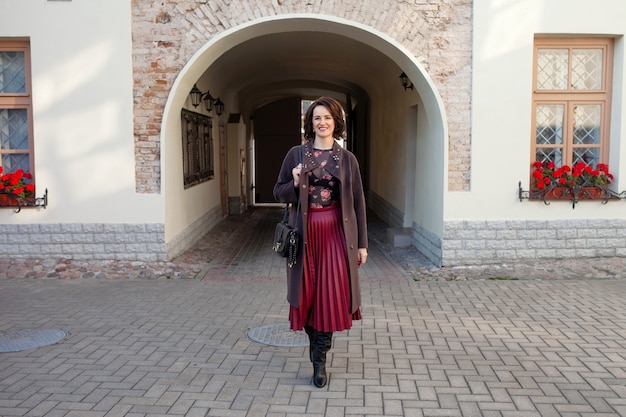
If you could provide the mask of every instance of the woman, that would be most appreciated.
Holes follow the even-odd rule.
[[[289,223],[297,228],[300,234],[299,246],[296,263],[287,269],[287,299],[290,304],[290,326],[292,330],[305,330],[310,339],[310,359],[313,364],[313,383],[320,388],[327,384],[326,355],[331,348],[333,332],[351,329],[352,320],[361,320],[360,306],[361,302],[358,268],[366,263],[368,247],[365,200],[358,162],[352,153],[343,149],[335,140],[345,137],[344,113],[340,103],[332,98],[322,97],[312,103],[305,114],[304,127],[305,144],[291,148],[284,159],[274,191],[275,200],[284,203],[296,203],[291,206]]]

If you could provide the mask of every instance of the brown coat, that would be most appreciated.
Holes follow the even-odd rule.
[[[338,164],[327,164],[326,169],[334,176],[340,179],[341,187],[340,196],[345,239],[348,252],[352,304],[351,309],[353,313],[357,311],[361,304],[360,287],[358,273],[358,248],[367,248],[368,244],[365,200],[359,167],[356,157],[350,152],[342,148],[335,142],[333,146],[331,159]],[[300,235],[300,241],[296,264],[292,267],[287,266],[287,282],[288,286],[287,300],[293,306],[298,308],[303,270],[303,246],[306,242],[306,229],[303,225],[308,214],[308,201],[309,173],[319,165],[312,154],[312,141],[300,146],[296,146],[290,149],[285,157],[273,192],[276,200],[282,203],[297,203],[299,196],[301,200],[300,215],[296,220],[297,204],[293,204],[290,209],[289,224],[297,227]],[[292,169],[300,163],[300,152],[303,165],[299,187],[295,190],[292,173]]]

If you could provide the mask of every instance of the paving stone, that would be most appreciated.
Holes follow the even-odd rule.
[[[411,257],[410,248],[391,248],[373,238],[368,262],[362,269],[363,320],[349,331],[336,334],[329,358],[329,386],[319,390],[311,384],[311,367],[306,346],[274,346],[251,340],[249,330],[269,325],[284,326],[288,316],[284,280],[284,259],[275,256],[263,242],[276,221],[261,210],[223,222],[193,249],[172,263],[82,262],[68,260],[0,261],[0,334],[34,328],[55,328],[69,332],[60,343],[17,352],[0,353],[0,416],[14,416],[234,416],[381,416],[385,415],[422,416],[621,416],[626,411],[626,353],[626,316],[624,266],[621,259],[552,261],[538,264],[435,269]]]

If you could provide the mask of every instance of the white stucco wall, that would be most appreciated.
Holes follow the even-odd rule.
[[[406,107],[410,106],[410,99],[404,96],[411,94],[417,97],[417,93],[405,93],[395,79],[381,79],[379,87],[369,91],[371,106],[369,119],[371,140],[370,145],[371,164],[370,169],[370,184],[371,189],[400,210],[404,210],[405,204],[406,190],[404,174],[406,167],[405,153],[407,130],[407,116],[405,111],[393,111],[395,103],[405,103]]]
[[[157,194],[136,194],[135,189],[135,166],[132,118],[133,114],[130,2],[125,0],[55,2],[43,1],[3,0],[0,4],[0,37],[7,39],[30,39],[31,48],[35,162],[37,194],[42,195],[45,189],[49,189],[49,205],[47,209],[27,209],[16,215],[12,210],[0,210],[0,223],[162,223],[164,216],[162,196]]]
[[[215,37],[199,49],[179,75],[174,84],[165,108],[161,134],[161,172],[168,173],[162,177],[162,191],[167,197],[165,201],[165,237],[168,242],[190,232],[198,222],[203,222],[205,227],[211,227],[215,221],[216,213],[221,212],[221,203],[220,188],[221,174],[219,149],[220,137],[219,123],[226,123],[226,118],[230,111],[229,102],[225,102],[226,110],[220,118],[214,111],[211,115],[213,124],[213,144],[215,175],[213,179],[184,190],[181,166],[182,156],[180,109],[182,107],[199,113],[208,114],[201,105],[195,108],[191,105],[188,94],[198,80],[198,86],[204,93],[208,88],[216,97],[223,92],[215,89],[219,84],[212,74],[203,75],[208,67],[226,51],[237,44],[239,40],[229,36],[229,31]]]
[[[622,0],[600,0],[593,3],[592,14],[587,1],[557,0],[475,0],[474,5],[474,22],[472,122],[471,192],[446,193],[444,216],[446,220],[551,219],[624,218],[626,201],[610,202],[604,206],[598,201],[580,202],[573,211],[569,202],[552,202],[549,207],[540,202],[518,201],[518,181],[526,191],[529,187],[532,95],[533,43],[535,34],[571,34],[616,36],[614,69],[610,169],[617,176],[616,187],[619,191],[626,189],[626,147],[616,145],[626,137],[625,127],[619,122],[626,117],[623,90],[624,49],[622,36],[626,31],[626,3]]]
[[[228,179],[228,193],[229,197],[238,197],[242,196],[242,187],[241,150],[245,151],[245,126],[241,120],[239,123],[229,123],[227,128],[228,132],[227,137],[233,139],[229,140],[227,152],[228,164],[228,170],[229,174]]]

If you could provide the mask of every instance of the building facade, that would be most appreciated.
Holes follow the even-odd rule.
[[[301,102],[327,94],[343,102],[351,129],[346,145],[357,155],[363,172],[369,207],[397,231],[411,235],[410,242],[437,265],[474,264],[548,258],[626,256],[626,213],[621,191],[626,188],[626,150],[620,145],[624,134],[624,43],[626,3],[619,0],[599,0],[592,15],[583,0],[426,0],[417,2],[362,0],[329,1],[257,0],[248,1],[168,0],[156,2],[145,0],[44,0],[26,5],[20,0],[4,0],[0,5],[0,134],[4,172],[22,168],[32,173],[36,197],[47,195],[47,207],[0,207],[0,256],[163,261],[179,256],[226,216],[238,214],[250,204],[271,204],[267,189],[274,182],[285,150],[298,143]],[[551,160],[560,166],[586,162],[592,170],[605,163],[611,171],[610,198],[545,200],[528,191],[537,188],[532,165],[535,160]]]

